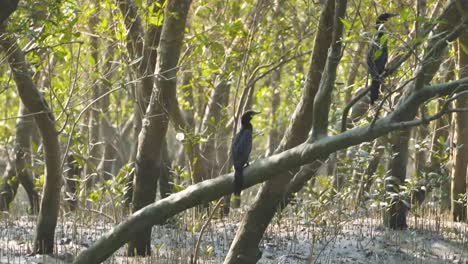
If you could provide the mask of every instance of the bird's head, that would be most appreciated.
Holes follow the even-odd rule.
[[[378,16],[376,24],[382,24],[388,20],[389,19],[398,15],[394,13],[384,13]]]
[[[241,119],[242,123],[246,123],[250,122],[250,121],[254,115],[260,114],[262,112],[258,112],[251,110],[246,111],[242,116]]]

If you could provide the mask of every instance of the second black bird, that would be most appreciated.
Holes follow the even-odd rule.
[[[377,34],[373,42],[371,43],[367,59],[368,70],[370,74],[372,81],[371,80],[370,96],[371,104],[373,104],[378,98],[380,88],[382,80],[381,79],[381,74],[384,72],[388,57],[388,53],[387,40],[384,36],[385,31],[383,27],[385,22],[390,18],[396,16],[396,14],[388,13],[382,13],[377,19],[376,24]]]
[[[243,169],[248,165],[248,161],[249,157],[252,147],[252,136],[253,128],[250,122],[253,116],[260,113],[250,110],[244,113],[241,118],[241,130],[237,133],[233,139],[231,147],[231,155],[233,162],[235,172],[234,177],[234,194],[239,196],[242,190],[243,186]]]

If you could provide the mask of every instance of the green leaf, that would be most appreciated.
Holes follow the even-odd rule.
[[[343,24],[343,26],[346,27],[344,28],[348,30],[351,29],[352,25],[351,23],[343,18],[340,18],[340,19]]]
[[[373,58],[374,56],[374,60],[377,60],[382,55],[382,51],[383,50],[379,49],[374,53]]]

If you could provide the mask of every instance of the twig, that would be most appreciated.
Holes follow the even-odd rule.
[[[78,207],[78,209],[83,211],[90,212],[103,216],[110,220],[114,223],[116,223],[116,220],[114,219],[109,215],[104,213],[104,212],[93,209],[83,208]]]
[[[192,264],[196,264],[197,263],[198,255],[202,237],[205,231],[212,219],[215,213],[219,207],[221,203],[224,199],[224,197],[220,198],[222,199],[219,199],[205,223],[202,227],[200,231],[199,237],[198,237],[197,241],[192,258],[190,263]]]
[[[114,92],[123,88],[125,86],[120,86],[120,87],[110,90],[100,96],[91,102],[80,112],[71,129],[69,133],[69,135],[64,153],[60,167],[63,169],[66,157],[70,147],[72,135],[75,128],[78,122],[87,110],[97,102],[113,92]]]

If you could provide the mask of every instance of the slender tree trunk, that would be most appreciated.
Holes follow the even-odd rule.
[[[467,208],[468,204],[467,195],[467,187],[468,149],[468,112],[461,112],[459,113],[454,113],[453,121],[454,125],[454,139],[453,137],[454,146],[452,156],[453,164],[451,174],[452,181],[451,192],[451,207],[452,219],[455,221],[463,221],[467,220]],[[460,48],[458,49],[459,57],[459,78],[468,77],[468,55],[465,48],[460,47],[468,47],[468,33],[464,32],[459,38],[459,44]],[[464,109],[468,108],[468,94],[463,94],[455,100],[455,109]]]
[[[160,195],[161,199],[168,197],[169,195],[173,193],[173,185],[171,182],[171,175],[170,171],[171,167],[171,159],[168,152],[167,140],[165,139],[163,143],[163,145],[161,149],[162,153],[161,154],[162,160],[161,165],[159,169],[159,187]]]
[[[65,200],[67,202],[70,211],[75,211],[78,206],[78,196],[80,184],[80,176],[82,172],[82,167],[77,161],[73,153],[68,153],[66,165],[64,172],[66,181],[66,185]]]
[[[421,205],[425,199],[428,189],[423,189],[420,187],[425,186],[426,188],[426,175],[425,171],[427,170],[426,163],[428,154],[428,150],[424,147],[429,133],[429,126],[421,126],[413,130],[414,134],[414,153],[415,151],[414,160],[415,167],[414,165],[415,172],[413,173],[416,183],[416,188],[411,191],[411,205]],[[427,5],[426,0],[416,0],[416,11],[418,17],[426,17]],[[414,23],[414,38],[424,38],[424,33],[421,29],[422,21],[417,19]],[[421,117],[427,116],[428,110],[426,106],[422,106],[419,110]],[[414,56],[419,56],[416,52]]]
[[[356,89],[350,87],[355,85],[355,81],[359,71],[359,67],[361,64],[362,57],[361,56],[364,50],[364,43],[366,42],[359,42],[354,52],[354,55],[352,59],[351,68],[348,74],[347,80],[346,81],[346,85],[348,88],[346,89],[345,98],[345,103],[348,104],[351,100],[353,92],[354,94],[356,90]]]
[[[31,138],[32,130],[34,125],[34,121],[32,117],[27,115],[30,113],[25,106],[21,102],[19,113],[19,117],[16,124],[16,155],[15,159],[16,167],[16,174],[22,186],[23,186],[27,193],[30,205],[30,212],[33,214],[37,214],[39,211],[39,196],[35,188],[34,179],[29,168],[30,168],[31,164]]]
[[[372,157],[369,163],[365,172],[360,179],[358,192],[357,192],[355,197],[356,205],[360,205],[362,202],[364,193],[369,192],[372,185],[374,181],[375,175],[381,160],[383,156],[385,151],[384,146],[384,140],[385,139],[381,138],[376,139],[372,148]]]
[[[112,178],[112,167],[116,158],[117,154],[116,145],[113,144],[118,142],[117,137],[117,132],[113,129],[109,118],[109,114],[110,96],[108,95],[101,99],[100,105],[103,116],[100,120],[101,120],[100,129],[100,134],[104,145],[102,149],[103,151],[100,162],[98,168],[99,175],[101,179],[108,180]],[[109,91],[112,87],[113,65],[112,61],[114,57],[114,50],[113,43],[108,43],[105,56],[105,60],[103,64],[104,71],[101,77],[102,79],[107,80],[101,85],[102,95]]]
[[[102,147],[100,143],[100,128],[101,124],[100,117],[100,102],[93,105],[88,113],[88,157],[87,159],[84,173],[86,178],[86,186],[91,187],[98,181],[97,176],[98,176],[97,169],[98,163],[99,163],[102,151]],[[90,99],[93,101],[97,99],[101,94],[101,83],[98,74],[100,71],[101,58],[99,50],[100,46],[98,36],[90,36],[91,55],[93,59],[92,70],[90,73],[93,84],[91,88],[92,93]],[[99,4],[97,4],[95,12],[89,16],[89,27],[91,32],[95,32],[95,28],[99,23]]]
[[[31,113],[38,113],[34,117],[41,133],[42,139],[44,146],[44,151],[46,170],[43,194],[36,229],[33,252],[41,254],[48,254],[53,252],[54,246],[54,237],[59,209],[60,189],[62,184],[61,169],[60,165],[61,159],[60,147],[58,139],[58,134],[55,128],[55,119],[50,108],[42,95],[35,85],[32,79],[31,69],[26,60],[23,52],[14,39],[6,32],[3,26],[0,29],[0,45],[6,53],[21,100]]]
[[[19,184],[19,182],[16,176],[16,172],[15,165],[8,161],[3,175],[1,179],[0,190],[0,211],[8,211],[11,203],[14,199],[15,195],[16,195]]]
[[[281,208],[285,208],[287,206],[294,196],[294,194],[298,193],[307,183],[310,179],[313,182],[314,177],[323,164],[323,160],[317,160],[309,164],[302,166],[291,181],[288,186],[284,201],[281,206]]]
[[[175,99],[176,89],[177,67],[185,29],[185,24],[191,0],[171,0],[167,2],[165,13],[165,18],[162,30],[156,65],[156,86],[157,91],[152,93],[151,98],[138,139],[138,147],[135,165],[135,172],[133,196],[132,202],[133,206],[132,211],[135,212],[154,201],[156,196],[156,186],[159,175],[155,173],[162,163],[162,149],[169,123],[168,109],[177,107],[172,99]],[[144,256],[151,254],[151,228],[135,234],[134,238],[129,242],[127,254],[131,256],[136,255]],[[175,13],[179,16],[171,15]]]
[[[225,98],[229,98],[229,94],[231,86],[228,82],[228,77],[226,72],[226,75],[220,76],[215,85],[215,89],[208,105],[206,114],[204,119],[202,123],[202,131],[209,135],[207,143],[203,147],[203,157],[206,158],[206,162],[208,174],[204,178],[210,178],[214,177],[217,173],[217,166],[218,162],[216,158],[216,142],[215,138],[222,128],[222,119],[226,119],[226,116],[222,114],[222,110],[227,107],[227,101],[221,99]],[[225,56],[229,58],[229,55]]]
[[[19,117],[16,124],[15,155],[14,165],[8,165],[5,175],[0,186],[0,211],[8,210],[10,203],[13,201],[17,191],[18,183],[21,183],[26,191],[30,205],[30,213],[35,214],[39,213],[39,196],[35,188],[34,179],[29,168],[31,167],[31,136],[34,123],[32,116],[28,116],[30,113],[24,105],[21,102],[18,114]]]
[[[450,189],[451,182],[448,170],[447,162],[450,156],[449,154],[449,119],[450,115],[444,116],[436,120],[433,125],[431,144],[429,153],[428,162],[430,167],[428,171],[438,173],[442,179],[440,187],[439,185],[441,196],[441,206],[443,210],[449,210],[451,205],[450,194],[451,193]],[[448,59],[442,66],[441,72],[445,73],[441,78],[443,82],[448,82],[455,79],[454,71],[455,64],[453,59]],[[438,112],[442,110],[443,102],[442,100],[437,100],[435,109]]]
[[[182,109],[182,113],[184,118],[187,122],[190,127],[194,128],[196,127],[195,118],[195,103],[193,94],[194,86],[192,80],[193,75],[190,68],[189,69],[185,69],[182,73],[181,81],[181,85],[180,89],[183,100],[186,105],[186,107]],[[186,159],[186,155],[184,152],[184,146],[180,145],[178,148],[175,159],[175,164],[181,167],[189,167],[188,163]]]
[[[410,204],[419,206],[423,203],[426,198],[426,193],[433,187],[428,184],[429,180],[426,173],[430,167],[430,164],[428,167],[427,161],[429,154],[429,149],[426,148],[429,137],[429,126],[420,126],[413,130],[414,134],[414,153],[414,168],[415,170],[413,174],[415,179],[416,185],[414,189],[411,192]],[[422,106],[420,110],[420,116],[428,116],[427,106]]]
[[[279,143],[280,137],[277,118],[277,110],[281,101],[279,87],[280,83],[281,75],[280,76],[281,68],[273,72],[271,77],[269,80],[269,85],[272,91],[271,102],[270,125],[270,130],[268,136],[267,149],[266,156],[270,156],[274,151],[277,147]]]

